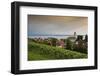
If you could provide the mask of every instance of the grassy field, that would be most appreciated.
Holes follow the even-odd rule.
[[[87,58],[87,54],[77,52],[69,50],[63,49],[64,48],[55,47],[43,44],[36,43],[32,41],[28,40],[28,59],[29,61],[36,60],[47,60],[60,59],[78,59]]]

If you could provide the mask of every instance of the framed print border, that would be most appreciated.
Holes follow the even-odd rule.
[[[76,5],[72,5],[56,4],[40,3],[23,2],[22,2],[12,2],[11,5],[11,73],[16,74],[21,74],[32,73],[36,73],[51,72],[66,71],[81,70],[97,69],[97,7],[95,6],[86,6]],[[94,12],[94,28],[95,26],[94,31],[94,51],[95,49],[94,56],[94,66],[88,66],[74,67],[70,67],[56,68],[40,69],[34,69],[20,70],[20,7],[23,7],[21,6],[36,7],[50,8],[54,8],[67,9],[65,8],[70,9],[76,9],[89,10],[93,10]]]

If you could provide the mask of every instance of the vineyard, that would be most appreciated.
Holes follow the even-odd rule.
[[[55,47],[43,44],[40,44],[30,40],[28,40],[28,59],[29,61],[34,60],[47,60],[60,59],[81,59],[79,58],[83,59],[81,58],[87,58],[87,54],[74,51],[63,49],[64,48]]]

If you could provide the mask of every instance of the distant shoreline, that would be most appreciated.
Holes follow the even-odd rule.
[[[44,35],[31,35],[34,36],[75,36],[73,35],[61,35],[57,34],[53,35],[46,34]],[[87,35],[85,34],[86,35],[81,35],[83,36]],[[76,36],[78,36],[77,34]]]

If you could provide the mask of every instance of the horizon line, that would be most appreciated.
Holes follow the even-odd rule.
[[[55,34],[57,35],[45,34],[46,35],[42,34],[38,35],[40,34],[36,35],[30,35],[33,36],[75,36],[73,35],[66,35],[64,34],[65,35],[61,35]],[[83,36],[87,35],[86,33],[85,35],[81,35]],[[76,36],[78,36],[77,34]]]

